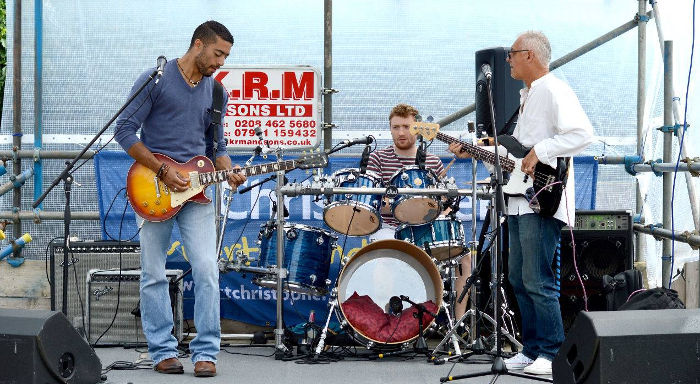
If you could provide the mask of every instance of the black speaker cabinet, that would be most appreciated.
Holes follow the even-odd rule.
[[[588,298],[588,311],[599,311],[607,309],[603,289],[603,276],[616,274],[633,267],[634,256],[633,249],[632,218],[628,211],[576,211],[576,217],[573,227],[564,226],[561,233],[561,289],[560,304],[565,329],[569,329],[577,313],[584,309],[584,293],[574,266],[574,249],[576,258],[576,265]],[[572,241],[570,229],[573,229],[573,241]]]
[[[479,133],[486,132],[489,136],[493,136],[493,126],[491,122],[490,109],[486,79],[482,71],[483,64],[488,64],[492,71],[492,78],[491,82],[497,131],[500,135],[504,133],[511,134],[518,119],[516,117],[508,127],[504,126],[519,108],[520,100],[519,90],[525,86],[522,81],[513,79],[510,75],[510,66],[505,60],[509,48],[503,47],[494,47],[476,51],[475,56],[476,93],[475,91],[476,123]]]
[[[61,312],[38,310],[0,309],[0,354],[2,358],[0,365],[0,382],[5,383],[40,384],[50,383],[95,384],[100,382],[101,370],[101,362],[95,353],[81,337]]]
[[[634,383],[700,383],[700,309],[668,309],[663,310],[592,312],[581,312],[575,321],[557,355],[553,361],[552,370],[554,382],[563,384]]]
[[[82,329],[85,323],[83,317],[85,313],[85,303],[87,295],[86,288],[86,281],[89,271],[94,269],[107,270],[120,270],[120,252],[122,270],[140,269],[140,242],[93,241],[71,242],[67,270],[68,274],[66,295],[67,301],[66,316],[74,327]],[[50,249],[51,266],[50,271],[53,283],[51,287],[51,310],[62,311],[64,257],[62,239],[61,242],[51,244]]]

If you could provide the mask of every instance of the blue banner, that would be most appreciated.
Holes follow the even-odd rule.
[[[264,261],[268,257],[272,260],[276,256],[260,248],[259,239],[261,226],[270,220],[275,197],[275,184],[273,180],[242,195],[234,195],[230,206],[227,210],[228,184],[221,197],[221,216],[227,218],[221,256],[230,260],[242,256],[251,260],[251,266],[265,266]],[[135,213],[127,203],[125,190],[127,170],[133,161],[126,153],[119,151],[101,151],[95,158],[100,213],[103,224],[103,239],[138,240],[138,230],[135,220]],[[249,273],[229,272],[220,276],[221,308],[221,317],[253,324],[274,326],[276,319],[276,290],[253,284],[252,279],[259,276]],[[324,197],[306,196],[286,197],[285,205],[290,213],[286,223],[296,225],[302,233],[314,232],[312,227],[333,233],[323,220],[323,211],[326,204]],[[328,314],[327,302],[329,296],[316,296],[311,294],[284,291],[285,324],[289,326],[307,321],[310,311],[314,311],[319,322]],[[591,157],[576,157],[574,161],[576,184],[576,209],[595,209],[595,187],[597,176],[597,162]],[[368,236],[348,237],[334,233],[337,238],[337,245],[330,253],[330,264],[328,276],[331,282],[330,288],[334,288],[340,269],[340,260],[344,257],[350,257],[369,243]],[[168,251],[167,267],[188,270],[189,266],[176,224]],[[471,161],[461,160],[454,163],[446,176],[454,177],[459,188],[471,188]],[[467,241],[471,240],[472,219],[473,215],[471,197],[466,195],[461,201],[457,218],[462,222]],[[329,166],[321,171],[328,176],[342,169],[358,167],[358,158],[331,158]],[[194,298],[192,278],[188,276],[184,281],[184,318],[192,319]],[[295,170],[287,173],[288,181],[306,184],[310,183],[312,175],[310,170]],[[475,224],[479,228],[487,212],[488,201],[478,199]],[[489,174],[483,164],[478,163],[477,180],[485,179]],[[285,254],[286,258],[303,264],[304,254]],[[233,164],[244,164],[248,156],[232,156]],[[252,164],[262,164],[272,162],[271,156],[268,160],[258,159]],[[264,175],[248,179],[245,186],[266,176]],[[317,267],[319,274],[324,272],[320,266],[309,265],[312,271]],[[442,162],[446,164],[452,159],[444,158]]]

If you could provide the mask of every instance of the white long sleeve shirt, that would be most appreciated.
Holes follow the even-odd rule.
[[[513,136],[522,144],[527,147],[533,147],[540,162],[556,168],[556,161],[558,157],[571,157],[583,151],[593,140],[593,130],[590,122],[582,108],[577,97],[570,87],[552,74],[548,74],[532,82],[531,87],[521,89],[520,96],[521,111]],[[567,183],[562,199],[554,217],[569,225],[574,222],[575,208],[575,192],[573,160],[569,164]],[[526,199],[522,197],[509,197],[508,202],[508,215],[520,215],[534,212],[530,208]]]

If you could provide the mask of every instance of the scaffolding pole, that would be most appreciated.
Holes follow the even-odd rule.
[[[685,175],[688,196],[690,201],[691,211],[696,231],[700,231],[700,216],[698,199],[693,180],[689,174]],[[662,17],[656,0],[651,0],[650,3],[651,3],[655,21],[660,48],[662,53],[664,52],[664,30],[662,24]],[[670,93],[672,97],[672,111],[674,124],[682,124],[681,120],[680,105],[680,98],[675,97],[675,91],[674,86],[671,82],[670,87]],[[681,157],[686,158],[688,157],[685,146],[680,146],[681,142],[681,133],[679,133],[677,137],[680,148]]]
[[[672,106],[673,90],[673,41],[665,41],[663,53],[664,83],[664,124],[667,128],[673,124]],[[664,229],[668,229],[672,227],[672,204],[673,182],[673,174],[669,173],[663,173],[662,206],[662,224]],[[672,257],[672,250],[673,244],[671,239],[664,239],[662,249],[662,286],[670,289],[670,284]],[[665,130],[663,134],[663,162],[668,163],[672,162],[673,144],[673,132],[669,130]]]
[[[644,127],[646,91],[646,31],[648,18],[639,15],[646,15],[646,6],[647,0],[639,0],[638,3],[638,58],[637,97],[637,155],[641,159],[643,149],[642,145],[643,141]],[[635,237],[635,250],[634,254],[637,261],[646,261],[646,247],[642,237],[637,234]],[[638,179],[634,177],[635,191],[635,212],[641,213],[643,208],[644,202],[640,184]]]
[[[640,18],[636,16],[632,20],[622,25],[573,51],[550,63],[550,72],[592,50],[601,46],[611,40],[619,36],[636,27]],[[475,111],[475,103],[471,104],[437,121],[440,126],[443,127]],[[652,14],[651,11],[645,14],[646,18],[651,18]]]

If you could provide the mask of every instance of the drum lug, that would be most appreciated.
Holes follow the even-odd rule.
[[[341,261],[341,265],[346,265],[349,260],[349,257],[345,256],[344,256]]]
[[[311,279],[312,284],[316,282],[317,278],[318,277],[314,274],[311,274],[309,277],[310,281]]]
[[[404,182],[405,181],[409,179],[409,177],[407,173],[403,173],[401,176],[401,178]]]
[[[373,349],[375,343],[373,342],[375,341],[368,341],[366,347],[366,349]]]
[[[326,287],[330,287],[331,283],[331,280],[330,279],[326,279],[325,282]],[[333,290],[332,292],[331,290],[333,296],[334,293]]]
[[[318,236],[316,239],[317,246],[318,245],[323,245],[325,241],[324,240],[322,236]]]
[[[286,235],[287,239],[292,240],[296,239],[297,237],[297,232],[295,228],[291,228],[287,231]]]

